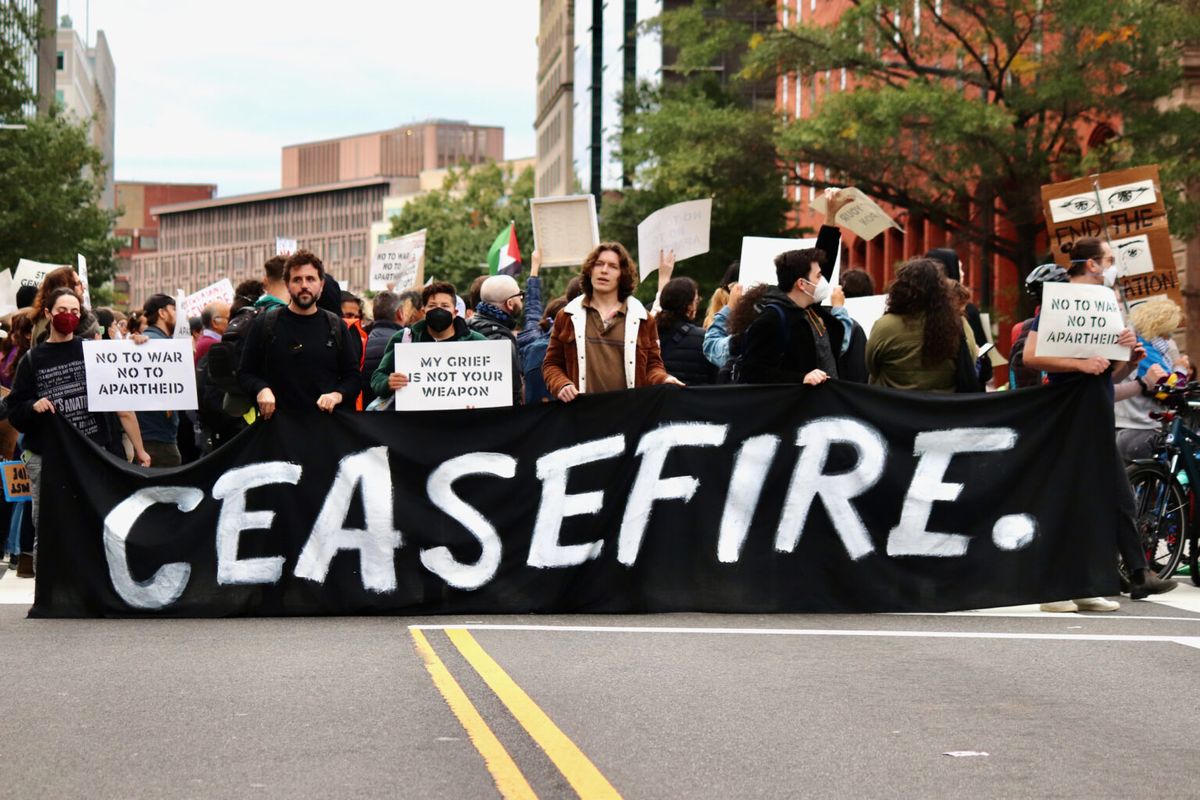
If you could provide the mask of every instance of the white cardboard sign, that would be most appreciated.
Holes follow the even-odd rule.
[[[426,228],[412,233],[381,242],[377,247],[371,270],[368,288],[372,290],[390,290],[399,293],[419,287],[423,271],[424,254],[426,242]]]
[[[775,257],[785,252],[816,247],[817,238],[795,239],[760,237],[743,237],[739,276],[739,281],[745,289],[762,284],[776,285],[777,277],[774,262]],[[829,282],[835,285],[839,283],[840,269],[840,247]]]
[[[865,333],[869,337],[874,324],[886,313],[887,294],[850,298],[846,298],[844,305],[850,317],[862,327]]]
[[[297,240],[279,237],[276,237],[276,255],[289,256],[293,254],[297,251]]]
[[[864,240],[870,240],[890,228],[900,229],[899,225],[872,199],[857,188],[850,187],[838,190],[838,196],[849,196],[850,202],[840,208],[834,219],[829,223],[845,227]],[[812,208],[825,215],[827,204],[823,194],[814,200]]]
[[[1109,213],[1156,203],[1156,194],[1153,180],[1144,180],[1128,184],[1103,188],[1091,192],[1054,199],[1050,203],[1052,222],[1059,223],[1094,216],[1099,213]]]
[[[14,275],[14,283],[17,289],[24,286],[32,286],[39,289],[44,278],[50,272],[63,266],[59,264],[47,264],[22,258],[18,261],[18,266]]]
[[[579,267],[599,242],[599,230],[594,196],[582,195],[536,198],[530,200],[530,205],[535,245],[540,254],[542,267],[570,266]]]
[[[185,316],[189,318],[200,317],[204,309],[209,305],[215,302],[221,302],[232,304],[235,296],[234,288],[229,278],[225,278],[198,291],[187,296],[184,300],[183,308]]]
[[[512,344],[507,341],[480,341],[433,343],[400,343],[395,346],[395,370],[408,376],[411,383],[395,393],[394,408],[403,411],[436,410],[511,406],[513,397],[512,380]]]
[[[1130,350],[1115,343],[1126,326],[1121,314],[1120,305],[1113,290],[1102,286],[1065,283],[1046,283],[1043,288],[1043,300],[1037,334],[1036,351],[1038,356],[1085,358],[1097,356],[1124,362],[1130,358]]]
[[[173,411],[194,410],[198,407],[192,344],[190,340],[166,340],[154,339],[139,345],[130,340],[91,340],[83,342],[89,411]]]
[[[11,271],[7,269],[0,269],[0,315],[7,315],[17,310],[15,295],[16,289]]]
[[[87,262],[85,257],[81,254],[77,254],[77,271],[83,290],[83,299],[82,304],[84,308],[90,310],[91,308],[90,290],[88,276]]]
[[[674,251],[676,262],[709,252],[712,198],[674,204],[653,212],[638,225],[638,246],[640,279],[644,280],[650,274],[658,269],[660,252]]]

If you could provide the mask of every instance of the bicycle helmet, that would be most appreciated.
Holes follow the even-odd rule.
[[[1027,292],[1035,297],[1040,298],[1042,284],[1050,282],[1068,282],[1068,273],[1064,268],[1055,263],[1047,263],[1037,267],[1026,277],[1025,286]]]

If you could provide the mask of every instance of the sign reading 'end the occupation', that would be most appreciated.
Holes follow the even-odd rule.
[[[93,411],[177,411],[197,409],[197,393],[191,339],[183,340],[152,340],[140,345],[128,340],[114,341],[87,341],[83,343],[89,408]]]

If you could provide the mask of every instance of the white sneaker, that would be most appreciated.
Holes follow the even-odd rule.
[[[1040,604],[1040,608],[1041,612],[1060,613],[1076,612],[1079,608],[1073,600],[1066,600]]]
[[[1120,609],[1120,604],[1119,602],[1100,597],[1092,597],[1073,600],[1075,605],[1079,611],[1106,612],[1116,611]]]

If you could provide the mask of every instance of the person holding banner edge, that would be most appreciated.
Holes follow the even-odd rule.
[[[1134,332],[1128,328],[1122,331],[1116,343],[1131,350],[1132,356],[1128,362],[1112,362],[1098,355],[1085,358],[1037,356],[1037,333],[1041,316],[1040,311],[1031,324],[1024,351],[1024,362],[1027,367],[1047,373],[1050,384],[1058,384],[1086,375],[1104,377],[1110,401],[1114,399],[1114,382],[1121,382],[1134,370],[1143,353]],[[1137,514],[1135,500],[1119,454],[1114,454],[1113,464],[1118,516],[1117,546],[1130,576],[1130,597],[1134,600],[1173,590],[1177,585],[1174,581],[1161,579],[1149,569],[1136,520]],[[1116,284],[1117,272],[1114,255],[1108,243],[1092,237],[1077,239],[1072,246],[1068,282],[1112,287]],[[1118,609],[1120,604],[1101,598],[1073,599],[1042,604],[1044,611],[1068,612],[1078,610],[1111,611]]]

